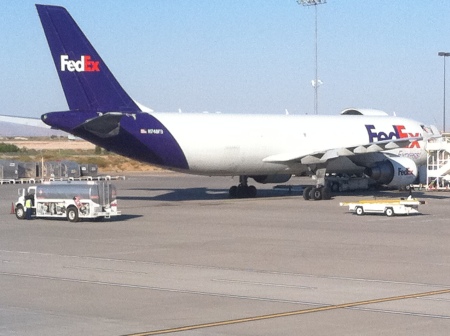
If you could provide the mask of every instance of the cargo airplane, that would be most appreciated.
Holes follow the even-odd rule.
[[[390,116],[375,110],[350,109],[337,116],[311,115],[279,115],[159,113],[144,107],[132,99],[121,86],[66,9],[58,6],[36,5],[37,9],[66,98],[69,107],[68,111],[44,113],[41,120],[53,128],[62,130],[121,155],[178,172],[210,176],[240,176],[239,184],[229,189],[230,198],[256,197],[256,188],[248,184],[249,177],[260,183],[280,183],[288,181],[293,176],[307,173],[317,178],[316,187],[305,188],[304,199],[330,199],[330,191],[327,185],[327,173],[364,173],[380,184],[391,186],[405,186],[414,182],[418,174],[418,166],[426,160],[425,139],[438,134],[437,130],[423,125],[413,120]]]

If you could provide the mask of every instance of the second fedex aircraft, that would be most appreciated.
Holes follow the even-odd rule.
[[[173,170],[193,174],[213,176],[240,176],[240,184],[230,188],[230,197],[255,197],[257,188],[248,185],[248,177],[260,183],[278,183],[287,181],[293,175],[308,173],[317,177],[317,185],[313,188],[307,188],[303,194],[306,199],[326,199],[330,197],[326,182],[326,173],[364,173],[379,183],[390,186],[403,186],[411,184],[417,178],[418,166],[426,160],[424,139],[434,135],[430,129],[413,120],[391,117],[373,110],[348,110],[341,116],[253,115],[157,113],[146,109],[131,99],[121,86],[65,8],[54,6],[37,5],[38,12],[69,107],[68,111],[46,113],[42,117],[43,121],[54,128],[60,129],[121,155]]]

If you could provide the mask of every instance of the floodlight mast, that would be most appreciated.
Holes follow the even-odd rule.
[[[444,61],[443,72],[443,133],[447,132],[446,131],[446,61],[446,57],[448,57],[450,56],[450,52],[438,52],[438,56],[442,56]]]
[[[305,6],[314,6],[315,8],[315,80],[312,82],[314,90],[315,95],[314,96],[314,111],[317,116],[318,112],[318,88],[322,83],[318,78],[318,39],[317,16],[317,5],[324,4],[326,3],[326,0],[297,0],[297,3],[302,5]]]

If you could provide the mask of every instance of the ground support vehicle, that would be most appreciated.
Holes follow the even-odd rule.
[[[15,214],[18,219],[24,219],[26,215],[25,201],[30,197],[32,204],[31,216],[38,218],[66,218],[71,222],[76,222],[82,219],[90,219],[99,220],[122,214],[117,210],[116,187],[106,181],[67,181],[65,182],[49,182],[24,188],[18,190],[19,195],[18,200],[15,204]]]
[[[348,206],[350,211],[356,213],[357,215],[372,214],[384,214],[388,216],[401,215],[407,215],[416,213],[420,213],[419,212],[418,208],[420,204],[424,204],[424,201],[420,201],[411,197],[406,198],[408,199],[391,199],[369,200],[362,200],[354,202],[341,202],[339,206]]]

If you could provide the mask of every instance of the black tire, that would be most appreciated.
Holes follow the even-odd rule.
[[[325,187],[324,187],[322,191],[322,199],[325,200],[330,200],[331,198],[331,190],[329,188]]]
[[[252,198],[256,197],[257,191],[256,187],[252,186],[248,186],[240,185],[239,186],[231,187],[230,190],[230,197],[232,198]],[[235,191],[235,196],[233,197],[232,194],[234,194]]]
[[[312,198],[315,200],[322,200],[323,196],[323,188],[313,188],[311,194],[312,194]]]
[[[78,208],[72,206],[67,209],[67,211],[66,216],[68,221],[71,222],[78,222],[79,220]]]
[[[356,207],[355,211],[358,216],[360,216],[364,215],[364,211],[363,207],[359,206],[357,207]]]
[[[17,219],[25,219],[26,214],[25,210],[22,205],[18,205],[15,209],[15,214]]]
[[[248,192],[248,196],[251,198],[255,198],[257,194],[257,190],[255,186],[249,186],[247,192]]]
[[[232,198],[237,198],[237,194],[238,190],[237,186],[232,186],[229,190],[229,197]]]
[[[303,192],[303,196],[304,200],[310,200],[311,198],[311,192],[313,188],[312,186],[307,186],[309,187],[304,188]]]
[[[331,191],[336,193],[339,192],[339,184],[337,183],[333,183],[331,186]]]
[[[246,198],[247,196],[247,188],[241,185],[240,184],[237,188],[237,198],[241,199],[242,198]]]
[[[390,217],[394,216],[394,212],[392,208],[386,208],[385,212],[386,216]]]

